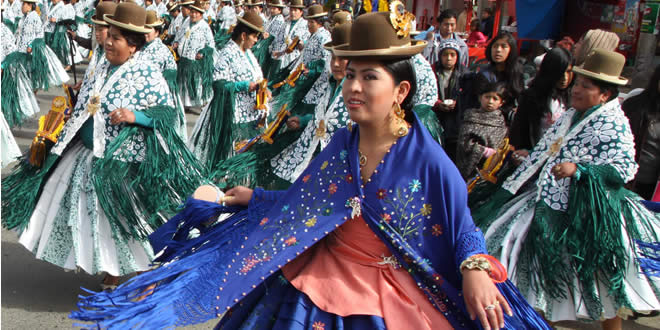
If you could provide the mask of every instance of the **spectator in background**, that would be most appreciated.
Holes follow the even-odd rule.
[[[486,8],[482,11],[480,31],[482,31],[488,38],[488,39],[492,38],[493,28],[494,24],[493,9],[491,8]]]
[[[640,94],[629,98],[622,104],[622,108],[629,121],[635,144],[635,160],[638,164],[639,168],[632,184],[631,189],[647,200],[651,199],[654,189],[660,178],[660,65],[655,70],[646,89]]]
[[[478,21],[479,20],[473,19],[470,25],[470,33],[467,41],[467,45],[470,46],[475,46],[479,44],[487,42],[488,38],[478,29],[480,29],[480,25]]]
[[[599,48],[610,51],[615,51],[619,43],[619,38],[615,33],[598,29],[594,29],[586,32],[575,45],[573,52],[576,66],[582,66],[586,58],[594,49]]]
[[[424,55],[431,64],[433,66],[440,61],[440,51],[439,46],[442,41],[450,39],[456,42],[460,47],[460,52],[459,56],[460,60],[459,64],[467,68],[469,57],[467,44],[455,32],[457,16],[453,10],[448,9],[441,12],[437,19],[438,27],[434,33],[433,42],[428,45],[424,52]]]
[[[513,159],[518,163],[527,156],[544,134],[566,110],[570,101],[569,92],[573,82],[573,59],[569,51],[560,47],[555,47],[548,52],[543,59],[539,71],[528,88],[521,94],[520,103],[509,132],[510,142],[516,149]]]

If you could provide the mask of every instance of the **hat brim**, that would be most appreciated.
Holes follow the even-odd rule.
[[[193,9],[202,13],[205,13],[206,10],[200,8],[192,5],[189,5],[189,8]]]
[[[329,42],[325,43],[323,46],[324,49],[331,51],[333,50],[333,48],[342,46],[349,45],[347,44],[334,45],[332,41]]]
[[[350,44],[339,45],[332,48],[333,53],[338,57],[353,58],[362,58],[385,59],[391,59],[411,57],[422,52],[427,45],[426,40],[412,40],[410,45],[401,46],[384,49],[356,50],[350,50]]]
[[[168,9],[168,12],[172,12],[173,11],[178,10],[180,9],[178,4],[174,4],[172,8]]]
[[[37,0],[25,0],[21,2],[33,3],[37,4],[39,1]]]
[[[268,7],[271,7],[284,8],[287,6],[283,4],[267,4]]]
[[[92,23],[93,23],[97,25],[106,26],[110,25],[108,23],[102,20],[99,20],[95,18],[95,16],[94,15],[91,19]]]
[[[311,19],[327,16],[328,13],[326,12],[321,12],[323,13],[319,13],[314,15],[308,16],[304,16],[305,19]]]
[[[251,23],[239,16],[237,16],[237,20],[241,23],[258,32],[263,33],[264,31],[263,27],[259,28],[259,27]]]
[[[164,22],[163,20],[160,20],[156,22],[151,24],[145,24],[145,26],[153,28],[161,26],[165,23]]]
[[[154,29],[150,28],[148,28],[137,26],[132,24],[128,24],[117,21],[113,19],[114,15],[105,14],[104,16],[104,20],[110,25],[118,27],[127,30],[139,33],[141,33],[145,34],[150,32]]]
[[[628,79],[622,77],[616,76],[612,76],[600,73],[591,72],[575,66],[572,70],[576,73],[594,79],[621,86],[628,84]]]
[[[287,7],[292,8],[303,9],[303,11],[306,7],[303,5],[290,5]]]

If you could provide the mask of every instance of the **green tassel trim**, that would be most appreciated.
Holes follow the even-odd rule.
[[[163,76],[166,81],[171,94],[173,96],[177,95],[178,91],[177,76],[177,70],[170,69],[163,71]],[[181,125],[185,122],[184,113],[181,111],[177,111],[178,124]],[[183,105],[179,103],[179,98],[174,97],[175,109],[181,109]]]
[[[292,116],[302,116],[308,114],[310,108],[306,107],[298,107],[317,79],[318,79],[325,67],[325,62],[322,60],[317,60],[308,64],[307,67],[310,71],[306,74],[301,74],[294,87],[286,84],[279,88],[279,95],[274,99],[273,110],[271,113],[271,121],[275,117],[283,105],[287,104],[287,109],[290,109]]]
[[[471,210],[475,210],[484,204],[496,191],[500,189],[502,185],[511,174],[516,170],[517,166],[507,159],[504,164],[504,165],[496,175],[497,179],[497,183],[493,183],[483,180],[476,184],[472,191],[468,196],[468,206]]]
[[[2,24],[3,22],[9,29],[12,33],[15,33],[17,28],[17,22],[14,22],[9,19],[6,18],[2,20]]]
[[[213,48],[207,46],[198,52],[203,56],[201,60],[192,60],[181,57],[178,64],[177,79],[178,85],[186,89],[191,99],[197,100],[201,97],[198,94],[197,86],[203,86],[203,92],[201,96],[203,98],[209,97],[211,89],[205,86],[211,86],[213,82],[213,73],[214,69],[213,62]]]
[[[61,63],[66,64],[71,64],[71,61],[69,49],[69,42],[66,31],[66,27],[62,25],[56,25],[55,29],[53,33],[46,33],[46,42],[53,51],[57,56]]]
[[[213,169],[221,161],[226,159],[231,155],[233,147],[233,140],[234,102],[236,92],[235,87],[236,83],[229,82],[225,80],[221,80],[213,83],[214,94],[208,109],[208,117],[207,122],[203,125],[198,134],[191,137],[191,144],[195,146],[201,146],[205,150],[206,156],[206,164],[208,168]]]
[[[436,115],[433,111],[431,106],[425,105],[419,105],[414,106],[413,110],[417,115],[422,124],[427,128],[434,140],[438,141],[442,145],[441,137],[444,130],[443,129]]]
[[[499,189],[493,194],[491,198],[480,207],[476,210],[472,210],[472,217],[475,224],[479,227],[486,233],[486,230],[495,219],[503,205],[513,197],[513,194],[504,189]]]
[[[41,194],[43,186],[47,180],[51,171],[59,160],[59,156],[49,153],[41,168],[37,168],[30,165],[25,156],[21,157],[17,166],[13,169],[11,174],[2,180],[2,209],[1,211],[3,227],[9,229],[23,231],[27,226]]]
[[[7,121],[8,125],[12,128],[17,126],[21,126],[26,117],[20,107],[18,96],[18,91],[17,80],[15,76],[11,74],[22,67],[25,67],[29,58],[27,54],[19,52],[13,52],[6,57],[3,63],[3,71],[1,85],[1,103],[3,115]]]
[[[231,38],[231,33],[226,33],[226,30],[225,33],[216,33],[214,37],[214,38],[216,49],[220,50],[220,49],[224,48]]]
[[[246,186],[250,186],[256,176],[256,171],[257,159],[256,154],[250,151],[248,151],[243,153],[233,156],[216,164],[214,171],[210,178],[220,189],[228,188],[240,185]]]
[[[614,297],[619,306],[631,307],[625,293],[625,282],[628,259],[628,249],[624,241],[622,232],[624,225],[630,241],[657,241],[659,233],[654,233],[649,222],[660,221],[660,216],[648,220],[649,213],[638,205],[640,198],[633,193],[623,188],[623,182],[614,168],[609,165],[578,165],[578,174],[572,183],[570,192],[568,213],[554,211],[542,202],[538,203],[528,236],[523,249],[523,258],[529,262],[532,273],[538,275],[532,282],[536,289],[545,291],[551,298],[567,296],[566,288],[573,289],[573,278],[578,278],[583,298],[599,307],[600,301],[596,290],[598,281],[604,282],[609,289],[608,294]],[[589,316],[594,319],[600,319],[600,314]],[[639,234],[643,231],[647,233],[651,233],[651,237]],[[588,310],[600,310],[598,307]]]
[[[271,55],[268,50],[274,39],[274,36],[270,36],[267,38],[261,40],[254,45],[251,50],[257,60],[265,77],[268,72],[272,63],[272,59]]]
[[[136,239],[145,240],[152,230],[160,226],[166,220],[175,214],[178,206],[201,184],[205,182],[204,178],[208,175],[207,171],[187,148],[174,129],[175,110],[171,107],[157,106],[144,111],[153,120],[154,130],[135,125],[123,128],[120,133],[107,147],[104,158],[95,160],[93,181],[100,204],[106,214],[113,229],[118,230],[124,235],[129,235]],[[114,159],[113,155],[130,139],[141,132],[144,136],[144,141],[147,152],[144,161],[129,163]],[[146,220],[147,227],[142,220]]]
[[[29,60],[29,65],[30,79],[32,80],[33,88],[38,89],[48,90],[49,84],[48,74],[50,69],[48,63],[45,51],[47,46],[42,38],[34,39],[31,45],[32,51]]]

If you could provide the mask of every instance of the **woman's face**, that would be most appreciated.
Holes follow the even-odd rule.
[[[292,20],[297,20],[301,18],[303,11],[299,8],[290,8],[290,15]]]
[[[510,53],[511,49],[506,39],[502,38],[495,41],[492,46],[491,51],[491,57],[494,63],[498,64],[500,63],[504,63],[507,59]]]
[[[21,7],[21,10],[23,14],[26,14],[30,12],[32,7],[31,8],[31,3],[25,2],[24,1]]]
[[[564,74],[561,79],[557,82],[556,88],[561,90],[565,90],[570,84],[573,79],[574,74],[572,71],[573,66],[569,65],[564,73]]]
[[[610,95],[602,93],[598,87],[593,83],[591,79],[581,75],[578,75],[572,88],[571,101],[571,105],[578,111],[585,111],[594,106],[605,103]]]
[[[190,15],[189,13],[190,20],[194,23],[200,21],[203,15],[202,13],[196,10],[190,10]]]
[[[255,45],[258,40],[258,34],[256,33],[250,33],[250,34],[243,32],[244,43],[243,46],[245,50],[250,49]]]
[[[321,26],[317,21],[313,19],[310,19],[307,21],[308,25],[308,31],[311,33],[309,34],[314,34],[319,28]]]
[[[331,72],[333,76],[336,81],[340,81],[345,77],[346,73],[346,67],[348,63],[348,60],[344,58],[338,57],[333,54],[332,53],[331,64]]]
[[[110,26],[108,36],[105,41],[105,47],[106,57],[109,62],[114,65],[120,65],[124,63],[134,54],[136,50],[136,46],[130,46],[118,27]]]
[[[280,14],[281,12],[281,8],[277,7],[269,7],[271,16],[275,16]]]
[[[95,29],[94,30],[97,43],[102,46],[105,47],[104,43],[107,38],[108,34],[108,30],[109,30],[107,26],[99,25],[95,25]]]
[[[405,81],[397,85],[394,80],[393,76],[387,71],[383,65],[377,62],[357,61],[351,61],[346,70],[346,76],[342,90],[342,93],[351,119],[358,124],[373,125],[384,125],[387,117],[392,114],[394,103],[402,104],[410,89],[410,83]]]

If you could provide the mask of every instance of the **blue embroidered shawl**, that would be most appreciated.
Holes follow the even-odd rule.
[[[466,186],[457,169],[416,117],[409,134],[396,141],[364,188],[360,180],[358,157],[359,127],[338,130],[329,144],[286,192],[271,192],[257,189],[247,210],[239,213],[207,232],[183,253],[177,252],[178,258],[162,267],[137,277],[110,294],[100,293],[85,299],[79,304],[81,311],[72,313],[73,318],[98,322],[102,327],[147,325],[160,327],[203,322],[228,310],[267,278],[343,223],[360,212],[367,224],[386,244],[402,266],[406,268],[433,304],[455,328],[478,328],[477,323],[469,319],[461,292],[462,283],[459,266],[463,260],[474,254],[487,252],[482,234],[472,221],[467,204]],[[510,282],[499,286],[516,311],[516,319],[506,317],[508,326],[542,328],[544,323],[519,296]],[[168,222],[171,230],[186,223],[206,221],[209,217],[208,208],[223,211],[223,207],[208,202],[207,213],[200,211],[206,202],[189,201],[187,210]],[[161,281],[154,293],[138,304],[129,302],[137,290],[157,281]]]

